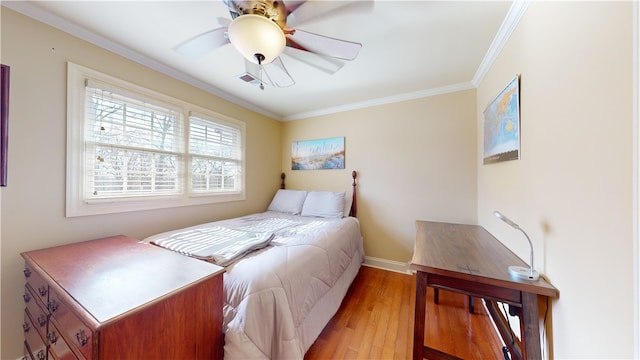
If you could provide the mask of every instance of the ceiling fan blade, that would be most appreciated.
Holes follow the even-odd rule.
[[[264,91],[264,84],[271,85],[264,77],[262,77],[259,69],[259,65],[245,59],[244,61],[245,65],[245,73],[238,75],[239,79],[249,84],[259,86]]]
[[[239,7],[240,7],[236,0],[223,0],[223,2],[228,8],[230,13],[231,19],[235,19],[237,17],[241,15],[238,11]],[[239,0],[237,1],[241,1],[243,0]]]
[[[352,60],[356,58],[363,45],[359,43],[337,39],[312,33],[297,29],[291,34],[287,34],[287,46],[297,49],[323,55],[345,60]]]
[[[219,24],[224,27],[228,28],[228,27],[231,23],[232,20],[227,18],[222,17],[218,17],[217,19]]]
[[[285,50],[285,54],[290,57],[330,75],[334,74],[339,70],[345,65],[345,61],[326,56],[304,51]]]
[[[183,42],[175,47],[173,50],[183,55],[194,59],[198,58],[215,49],[229,43],[229,41],[226,35],[227,29],[226,27],[223,27],[205,32]]]
[[[296,83],[286,69],[279,56],[270,63],[263,66],[264,72],[267,76],[272,84],[278,87],[282,88],[291,86]]]
[[[291,86],[295,84],[295,82],[286,69],[283,63],[279,57],[277,57],[270,63],[263,66],[262,75],[260,69],[260,65],[252,62],[245,59],[245,71],[255,79],[269,85],[282,88]]]
[[[291,7],[287,1],[287,10],[291,11],[287,18],[287,28],[294,28],[305,24],[336,17],[341,15],[356,14],[362,14],[371,12],[374,7],[374,0],[340,0],[336,1],[330,0],[310,0],[308,1],[294,1]]]
[[[307,0],[284,0],[286,1],[285,6],[287,10],[288,14],[294,13],[300,6],[304,4]]]
[[[257,78],[259,78],[260,74],[260,65],[257,64],[244,58],[243,58],[245,65],[245,71],[250,74]]]

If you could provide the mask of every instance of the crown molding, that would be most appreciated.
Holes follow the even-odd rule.
[[[315,111],[302,113],[284,117],[281,121],[289,121],[353,110],[374,106],[387,104],[411,100],[465,90],[477,88],[493,64],[512,34],[530,4],[530,0],[515,0],[506,15],[504,20],[476,72],[471,82],[458,84],[415,92],[361,102],[335,107],[327,108]]]
[[[302,113],[284,117],[281,121],[290,121],[342,112],[360,109],[370,107],[400,102],[429,97],[449,93],[461,91],[476,88],[472,83],[460,83],[437,88],[429,89],[408,93],[386,97],[359,102],[340,106],[321,109],[314,111]]]
[[[279,121],[289,121],[353,110],[428,97],[443,94],[477,88],[510,37],[529,5],[530,0],[514,0],[505,18],[474,76],[470,82],[455,84],[438,88],[429,89],[354,103],[286,116],[278,115],[236,97],[232,96],[218,88],[141,54],[129,48],[125,47],[87,30],[31,4],[26,1],[1,1],[3,6],[93,44],[145,66],[235,104]]]
[[[471,82],[477,88],[493,64],[517,26],[520,20],[526,11],[530,3],[530,0],[515,0],[507,13],[503,22],[500,27],[489,48],[475,74]]]
[[[230,102],[274,119],[280,119],[281,117],[264,109],[236,97],[232,96],[216,87],[188,75],[162,63],[143,55],[136,51],[116,43],[70,22],[58,16],[44,10],[26,1],[1,1],[3,6],[76,37],[147,67],[178,80],[193,86]]]

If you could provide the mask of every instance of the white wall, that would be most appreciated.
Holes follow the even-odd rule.
[[[551,356],[557,359],[628,359],[634,356],[634,298],[634,248],[633,228],[635,223],[633,203],[634,188],[633,177],[633,74],[632,55],[633,15],[631,2],[532,2],[506,46],[478,88],[478,163],[482,163],[482,110],[516,73],[521,73],[521,160],[482,166],[478,168],[478,222],[523,258],[528,260],[528,244],[521,234],[492,216],[493,210],[500,210],[524,228],[534,241],[537,256],[536,267],[560,290],[560,297],[552,302],[547,332],[552,341]]]
[[[140,238],[162,231],[213,220],[264,210],[279,186],[281,162],[281,123],[230,103],[137,64],[5,8],[2,8],[2,63],[11,65],[11,92],[8,187],[2,189],[1,224],[2,328],[1,359],[17,359],[22,352],[22,321],[24,305],[21,297],[24,281],[21,271],[23,262],[20,253],[24,251],[118,234],[125,234]],[[246,122],[246,201],[109,215],[65,218],[66,126],[66,61],[71,61]]]
[[[467,90],[425,98],[284,123],[283,133],[282,164],[290,186],[295,188],[310,189],[334,188],[338,190],[349,188],[351,170],[359,171],[358,212],[364,239],[365,254],[369,257],[407,263],[411,259],[415,237],[415,221],[419,219],[468,223],[476,223],[476,177],[475,90]],[[346,170],[291,171],[291,142],[337,136],[345,136]]]

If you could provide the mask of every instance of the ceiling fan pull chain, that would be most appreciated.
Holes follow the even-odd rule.
[[[261,90],[264,90],[264,85],[262,80],[262,76],[263,68],[262,62],[265,58],[264,55],[263,55],[259,53],[254,54],[258,62],[259,68],[259,74],[260,84],[259,86]]]

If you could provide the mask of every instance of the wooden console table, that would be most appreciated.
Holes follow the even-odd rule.
[[[481,226],[422,221],[416,221],[416,239],[414,252],[410,268],[417,271],[416,286],[415,318],[413,359],[458,359],[453,356],[424,345],[424,332],[426,309],[427,286],[454,291],[472,296],[503,302],[520,308],[520,321],[523,350],[522,359],[534,360],[541,359],[541,348],[539,324],[538,295],[549,297],[558,297],[558,290],[542,278],[536,281],[522,280],[509,277],[508,266],[513,265],[528,266],[524,262]]]

